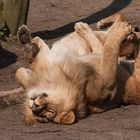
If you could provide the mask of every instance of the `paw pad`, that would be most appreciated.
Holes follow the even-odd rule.
[[[31,41],[31,37],[30,32],[26,25],[22,25],[18,30],[17,35],[18,38],[21,43],[24,44],[29,43]]]

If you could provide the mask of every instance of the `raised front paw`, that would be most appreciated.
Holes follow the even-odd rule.
[[[128,38],[127,37],[132,31],[132,26],[126,22],[122,22],[118,23],[118,24],[116,28],[118,28],[119,35],[118,33],[118,35],[122,36],[122,39]]]
[[[76,33],[82,37],[84,37],[84,39],[86,35],[92,32],[92,30],[87,23],[79,22],[77,23],[76,23],[74,28],[75,28]]]
[[[21,25],[23,26],[19,27],[17,34],[17,36],[20,42],[23,44],[29,43],[31,40],[31,35],[29,30],[26,25]]]
[[[139,29],[137,27],[133,27],[135,28],[132,28],[130,35],[129,33],[128,35],[125,39],[124,42],[127,41],[125,42],[130,42],[135,41],[139,39],[138,35]]]
[[[121,38],[121,40],[122,40],[126,39],[128,35],[132,32],[132,27],[129,23],[128,25],[128,22],[119,22],[114,25],[113,26],[109,31],[111,34],[115,35],[116,38]]]
[[[53,123],[62,124],[68,124],[66,125],[73,124],[75,121],[75,115],[73,111],[69,111],[71,112],[63,112],[59,115],[56,117],[55,117],[53,121],[55,122]]]
[[[132,30],[131,34],[127,36],[127,39],[125,40],[130,41],[135,41],[140,39],[140,32],[138,27],[134,27]]]
[[[111,26],[113,23],[113,21],[112,23],[109,19],[108,21],[105,17],[105,19],[103,19],[98,22],[97,21],[96,27],[97,25],[97,29],[104,29]]]

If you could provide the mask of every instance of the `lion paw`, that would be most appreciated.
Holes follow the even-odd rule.
[[[126,41],[131,41],[135,39],[136,38],[136,34],[132,33],[128,35],[126,39]]]
[[[130,36],[130,34],[132,31],[132,26],[126,22],[119,22],[115,24],[109,31],[109,32],[119,38],[121,38],[121,40],[125,40],[126,39],[129,34]]]
[[[23,26],[19,27],[17,34],[17,36],[20,42],[23,44],[29,43],[31,41],[31,37],[30,32],[26,25],[21,25]]]
[[[77,23],[76,23],[74,28],[75,28],[76,33],[82,37],[84,37],[84,39],[86,35],[92,32],[92,30],[87,23],[79,22]]]
[[[69,125],[74,123],[75,121],[75,115],[73,111],[69,111],[71,112],[62,112],[59,116],[55,117],[53,121],[55,122],[53,123],[61,124],[65,124]]]
[[[59,124],[61,124],[61,119],[58,115],[56,118],[54,118],[53,122]]]
[[[97,29],[104,29],[111,26],[111,25],[114,23],[110,21],[105,19],[100,20],[99,23],[98,21],[96,25]]]
[[[139,40],[140,38],[139,33],[139,29],[136,27],[135,26],[132,30],[132,32],[128,35],[126,40],[129,41]]]

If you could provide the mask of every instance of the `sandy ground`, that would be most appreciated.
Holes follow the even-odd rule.
[[[127,106],[109,111],[102,114],[96,114],[92,115],[85,119],[79,121],[79,122],[69,126],[65,125],[59,125],[48,123],[50,124],[43,124],[39,123],[33,126],[29,126],[25,124],[23,120],[23,116],[21,112],[21,106],[13,106],[13,107],[5,109],[0,111],[0,140],[55,140],[108,140],[139,140],[140,138],[140,115],[139,117],[140,111],[140,106]]]
[[[109,111],[101,114],[94,114],[87,118],[82,120],[75,124],[71,126],[61,126],[53,124],[38,124],[34,126],[26,126],[23,120],[23,115],[21,111],[21,106],[13,106],[0,111],[0,140],[26,140],[31,139],[37,140],[56,139],[61,140],[66,139],[71,140],[75,139],[76,140],[127,140],[140,140],[140,115],[139,117],[140,110],[140,106],[127,106]],[[87,0],[50,0],[49,1],[43,0],[31,0],[30,6],[28,20],[27,24],[33,34],[42,37],[50,46],[56,40],[73,31],[73,27],[75,22],[81,20],[90,24],[93,29],[95,29],[94,23],[100,19],[120,10],[125,13],[129,20],[131,24],[140,28],[140,0]],[[27,62],[18,47],[19,45],[15,39],[11,40],[8,40],[8,43],[3,43],[2,46],[4,49],[0,48],[0,90],[7,90],[16,88],[18,86],[14,78],[15,73],[17,68],[21,66],[26,66]]]

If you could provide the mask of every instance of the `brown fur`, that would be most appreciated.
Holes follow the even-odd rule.
[[[30,71],[24,68],[20,68],[16,73],[16,77],[20,83],[27,91],[28,97],[28,101],[34,102],[40,106],[44,107],[44,103],[47,104],[45,113],[43,113],[43,117],[35,114],[34,118],[39,121],[43,122],[52,121],[56,123],[65,124],[72,124],[76,118],[82,118],[86,116],[88,112],[88,110],[94,112],[101,112],[109,108],[111,108],[124,102],[127,103],[134,103],[139,104],[139,99],[137,99],[139,96],[138,90],[139,72],[139,64],[137,60],[139,58],[139,54],[136,60],[134,73],[130,70],[133,74],[130,74],[121,63],[121,61],[118,65],[118,57],[121,53],[122,49],[122,43],[131,32],[133,28],[126,22],[121,22],[119,20],[113,24],[106,33],[98,32],[93,33],[87,24],[81,23],[76,24],[75,28],[76,32],[69,35],[63,39],[53,45],[51,51],[46,44],[41,39],[37,37],[32,40],[30,44],[34,43],[35,45],[39,47],[39,52],[35,56],[32,63],[30,65]],[[32,108],[33,103],[30,107],[30,109],[28,105],[26,112],[26,117],[28,122],[34,122],[33,115],[30,111]],[[43,94],[47,95],[45,97],[40,99],[40,97]],[[134,49],[136,46],[133,42]],[[36,102],[39,98],[40,102]],[[126,55],[129,52],[126,53],[122,52]],[[127,98],[131,96],[131,99]],[[21,30],[18,32],[22,33]],[[94,53],[89,53],[92,51]]]

